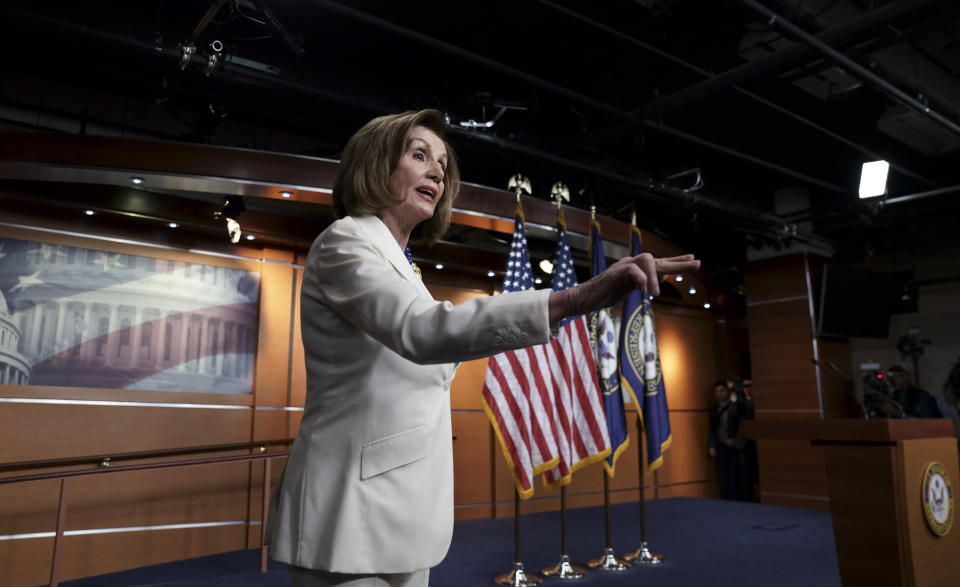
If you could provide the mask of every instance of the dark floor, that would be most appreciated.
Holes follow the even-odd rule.
[[[652,551],[664,555],[664,562],[656,566],[636,566],[622,572],[590,571],[582,580],[562,582],[576,585],[703,587],[841,587],[829,512],[708,499],[674,498],[647,502],[648,538]],[[272,562],[268,573],[258,573],[259,550],[234,552],[61,583],[66,587],[105,587],[161,585],[170,587],[245,586],[279,587],[288,584],[285,566]],[[431,586],[491,586],[496,575],[510,571],[513,559],[513,519],[483,519],[456,523],[449,555],[431,573]],[[537,573],[559,561],[559,512],[525,515],[522,520],[523,556],[527,571]],[[602,507],[568,511],[569,553],[573,563],[581,564],[602,554],[604,538]],[[637,547],[639,514],[637,503],[612,505],[613,545],[619,555]],[[547,579],[547,584],[561,581]]]

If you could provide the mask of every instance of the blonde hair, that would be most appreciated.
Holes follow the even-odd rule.
[[[444,143],[448,159],[444,174],[444,191],[432,217],[416,226],[411,235],[411,242],[433,244],[444,234],[449,226],[453,202],[459,192],[460,186],[459,172],[455,155],[445,139],[446,130],[444,116],[438,110],[428,109],[378,117],[368,122],[349,139],[344,149],[334,183],[332,198],[337,217],[375,214],[403,202],[389,192],[389,180],[407,146],[408,136],[413,127],[424,127],[434,132]]]

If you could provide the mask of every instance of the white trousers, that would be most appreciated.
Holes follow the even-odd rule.
[[[429,569],[424,569],[410,573],[386,574],[352,574],[336,573],[293,566],[288,566],[291,580],[291,587],[427,587],[429,580]]]

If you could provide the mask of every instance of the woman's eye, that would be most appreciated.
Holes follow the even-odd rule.
[[[420,151],[415,151],[413,155],[414,158],[421,161],[425,161],[426,157],[424,153]]]

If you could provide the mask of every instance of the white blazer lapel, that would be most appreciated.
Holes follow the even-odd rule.
[[[383,222],[375,215],[354,217],[374,245],[383,253],[385,257],[403,277],[418,287],[425,297],[433,299],[422,280],[416,273],[395,239]]]

